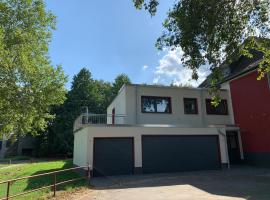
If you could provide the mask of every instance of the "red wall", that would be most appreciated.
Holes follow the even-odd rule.
[[[234,111],[235,123],[240,126],[244,152],[270,152],[270,89],[268,85],[268,81],[266,77],[262,80],[258,81],[256,80],[257,72],[253,72],[233,81],[230,83],[232,99],[233,107]]]

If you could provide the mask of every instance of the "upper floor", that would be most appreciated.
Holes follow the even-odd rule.
[[[226,90],[221,90],[221,98],[222,100],[218,107],[211,106],[211,97],[209,94],[207,89],[197,88],[184,88],[176,87],[130,84],[132,85],[124,85],[120,90],[117,96],[107,108],[107,124],[128,124],[132,125],[149,124],[165,124],[182,126],[187,127],[205,127],[211,125],[233,125],[234,123],[233,114],[229,92]]]

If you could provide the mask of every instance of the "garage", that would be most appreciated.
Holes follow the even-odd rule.
[[[142,135],[142,161],[143,173],[157,173],[178,172],[182,171],[203,170],[207,170],[220,169],[221,167],[219,144],[218,135],[183,135],[179,136],[173,135],[164,135],[158,136]]]
[[[103,176],[120,175],[124,175],[133,174],[134,162],[134,150],[133,138],[94,138],[94,149],[93,172],[93,176]]]

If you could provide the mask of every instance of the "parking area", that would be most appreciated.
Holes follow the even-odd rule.
[[[241,167],[235,167],[231,170],[211,171],[203,171],[167,174],[138,175],[130,176],[101,177],[97,178],[93,178],[91,183],[94,187],[89,193],[85,193],[75,198],[85,200],[87,199],[106,200],[135,200],[139,199],[148,200],[159,200],[163,199],[170,200],[189,200],[193,199],[208,200],[270,200],[270,169],[257,168],[253,167]]]

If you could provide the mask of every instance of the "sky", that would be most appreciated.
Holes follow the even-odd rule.
[[[166,14],[173,4],[174,0],[165,0],[160,2],[156,16],[152,17],[145,10],[136,10],[133,4],[132,0],[70,0],[45,0],[47,10],[52,11],[57,18],[57,30],[53,31],[52,39],[49,50],[49,54],[53,65],[61,64],[69,80],[66,88],[70,88],[72,77],[76,74],[84,67],[90,70],[94,79],[101,79],[107,81],[113,81],[118,74],[123,73],[127,74],[133,83],[161,84],[168,85],[173,82],[176,84],[187,84],[195,86],[199,84],[207,75],[208,71],[204,68],[199,71],[200,78],[198,82],[194,81],[190,81],[191,75],[191,71],[183,67],[180,60],[182,53],[181,49],[172,50],[158,51],[155,46],[156,39],[161,35],[163,30],[162,23],[166,17]]]

